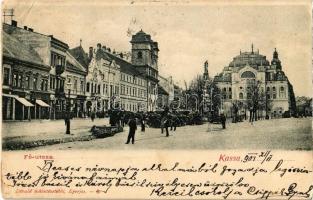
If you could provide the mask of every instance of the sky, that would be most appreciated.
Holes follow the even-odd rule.
[[[69,44],[70,48],[78,47],[81,38],[83,47],[87,53],[89,46],[95,47],[98,42],[117,51],[131,51],[130,33],[134,34],[141,29],[151,35],[152,39],[159,43],[159,73],[164,76],[173,76],[174,81],[183,86],[184,80],[189,82],[198,74],[203,74],[203,64],[207,59],[209,63],[209,73],[211,77],[222,71],[223,67],[228,65],[240,51],[251,51],[252,42],[255,50],[259,49],[260,54],[264,55],[271,61],[274,49],[277,48],[284,72],[288,77],[294,88],[296,96],[312,96],[312,53],[311,12],[310,1],[288,1],[284,3],[277,1],[272,2],[266,1],[231,1],[198,1],[191,3],[187,1],[155,1],[151,3],[134,1],[71,1],[57,0],[53,1],[45,0],[37,1],[11,0],[4,2],[3,8],[14,8],[14,17],[20,27],[26,26],[31,27],[36,31],[44,34],[51,35]]]

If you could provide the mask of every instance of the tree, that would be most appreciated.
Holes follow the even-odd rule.
[[[258,119],[258,111],[265,111],[266,113],[266,117],[268,117],[267,111],[271,109],[272,105],[272,103],[265,91],[265,88],[263,87],[261,82],[254,79],[248,79],[247,81],[246,88],[247,96],[246,101],[246,105],[248,108],[250,112],[250,121],[257,121]]]

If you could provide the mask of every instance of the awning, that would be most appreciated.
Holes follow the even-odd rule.
[[[15,98],[19,97],[15,95],[2,93],[2,96],[14,98]]]
[[[41,100],[36,100],[36,103],[41,106],[44,107],[50,107],[48,104]]]
[[[17,100],[25,106],[28,107],[30,107],[35,106],[33,104],[28,101],[24,98],[20,97],[15,97],[16,101]]]
[[[3,93],[2,96],[14,98],[25,106],[28,107],[30,107],[35,106],[24,98],[16,96],[18,95],[7,94]]]

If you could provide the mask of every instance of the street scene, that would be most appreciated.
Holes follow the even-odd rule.
[[[245,122],[238,124],[227,123],[228,129],[222,130],[222,126],[214,124],[212,125],[205,124],[197,126],[188,126],[176,128],[176,131],[170,131],[170,135],[168,139],[159,129],[149,129],[145,132],[137,131],[135,145],[126,145],[124,144],[128,134],[128,128],[123,132],[119,133],[113,137],[88,141],[77,141],[69,143],[58,144],[47,147],[39,147],[34,150],[67,150],[71,149],[75,150],[84,149],[90,150],[97,149],[117,149],[121,150],[126,149],[208,149],[270,149],[299,150],[312,150],[311,122],[312,118],[296,119],[298,120],[285,119],[281,119],[269,121],[264,121],[251,125],[251,123]]]
[[[161,12],[155,7],[143,5],[130,8],[116,5],[100,4],[96,7],[91,4],[65,6],[49,5],[52,9],[45,9],[48,1],[35,4],[27,3],[18,6],[14,3],[6,3],[3,10],[2,40],[2,146],[5,151],[30,149],[34,150],[151,149],[255,149],[312,150],[312,114],[311,59],[310,26],[308,14],[302,7],[286,7],[285,12],[280,12],[279,7],[254,6],[237,9],[227,6],[179,7],[165,7]],[[196,19],[199,26],[187,22],[183,19]],[[274,15],[274,21],[268,14]],[[249,17],[242,15],[244,11]]]

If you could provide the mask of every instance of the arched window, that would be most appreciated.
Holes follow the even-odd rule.
[[[279,91],[279,95],[281,98],[285,98],[286,97],[285,93],[286,95],[285,90],[286,89],[282,86],[281,86]]]
[[[140,50],[137,54],[137,58],[140,59],[142,59],[142,55],[143,56],[141,51]]]
[[[247,99],[251,99],[251,93],[248,92],[247,95]]]
[[[255,78],[255,74],[253,72],[249,71],[246,71],[241,74],[241,78]]]
[[[243,99],[243,93],[239,93],[239,99]]]
[[[276,93],[276,88],[277,87],[273,86],[272,91],[274,93]]]

